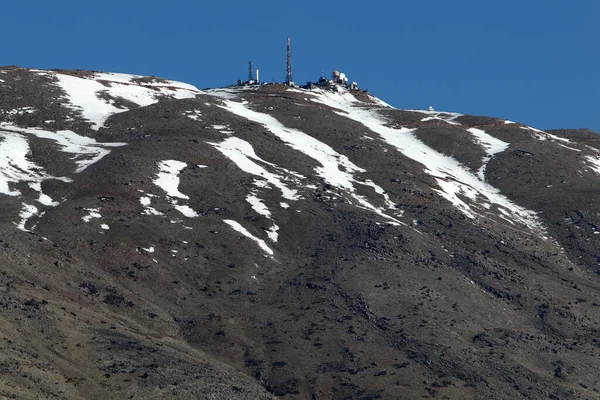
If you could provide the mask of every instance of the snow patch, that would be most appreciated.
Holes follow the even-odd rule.
[[[577,152],[581,152],[581,150],[579,149],[564,145],[565,144],[559,143],[555,143],[561,147],[565,148],[569,150]]]
[[[452,114],[440,113],[436,113],[435,115],[421,119],[421,122],[425,122],[435,120],[439,120],[447,123],[453,125],[460,125],[460,123],[456,122],[455,119],[462,115],[460,114]]]
[[[146,106],[158,102],[161,97],[172,97],[180,99],[195,97],[200,91],[191,85],[173,81],[163,81],[134,75],[107,73],[98,73],[91,75],[75,76],[57,72],[46,71],[42,73],[52,75],[57,81],[58,86],[64,91],[71,104],[70,108],[79,113],[91,123],[93,130],[103,127],[107,118],[114,114],[129,110],[125,107],[115,105],[113,98],[121,98],[140,106]],[[103,99],[102,95],[108,96],[110,99]],[[141,80],[135,81],[136,77]]]
[[[598,174],[600,175],[600,158],[591,156],[586,156],[585,158],[587,161],[590,168]]]
[[[102,218],[102,215],[99,213],[100,209],[96,208],[86,208],[85,211],[88,211],[88,215],[82,217],[82,220],[87,223],[91,221],[91,219],[96,218]]]
[[[127,143],[98,143],[95,139],[79,135],[74,132],[69,130],[52,132],[37,128],[22,128],[6,123],[0,123],[0,129],[7,132],[33,135],[39,138],[52,140],[56,142],[62,152],[76,154],[72,159],[77,165],[75,172],[79,173],[83,171],[91,165],[97,162],[111,152],[105,147],[116,147],[125,146]]]
[[[230,220],[225,220],[223,221],[231,227],[231,228],[245,236],[256,242],[263,251],[271,256],[274,254],[274,253],[263,240],[256,237],[252,235],[249,231],[236,221]]]
[[[267,234],[269,238],[272,242],[277,242],[278,238],[278,232],[279,228],[275,223],[267,232]]]
[[[185,111],[183,114],[189,118],[195,121],[201,121],[201,118],[200,118],[202,115],[200,111],[198,110],[193,110],[191,111]]]
[[[258,198],[255,194],[251,193],[246,198],[246,200],[258,214],[262,215],[268,218],[271,218],[271,213],[267,207],[263,202],[262,199]]]
[[[20,182],[30,182],[34,183],[33,189],[35,190],[39,187],[36,184],[44,180],[55,179],[70,182],[71,180],[65,177],[53,177],[43,172],[43,168],[30,160],[31,151],[26,137],[18,133],[6,131],[0,131],[0,193],[11,196],[16,196],[21,194],[20,190],[11,190],[10,185]],[[47,197],[42,197],[41,202],[47,202]],[[0,124],[1,129],[7,124]],[[41,184],[38,191],[41,193]]]
[[[61,203],[54,201],[51,197],[47,195],[42,192],[41,182],[29,182],[28,185],[29,187],[39,193],[39,197],[37,201],[43,205],[51,207],[55,207]]]
[[[180,181],[178,175],[188,164],[175,160],[167,160],[159,162],[158,166],[160,171],[153,183],[158,186],[166,192],[168,196],[184,199],[189,199],[188,196],[179,192],[178,188]]]
[[[454,120],[464,115],[460,113],[450,112],[444,112],[432,110],[409,109],[405,111],[407,111],[425,114],[429,116],[424,118],[420,121],[440,120],[448,123],[454,125],[461,125]],[[347,103],[350,102],[356,102],[355,100],[346,96],[342,101]],[[331,99],[336,100],[330,97],[330,101]]]
[[[289,200],[298,200],[300,197],[295,190],[288,188],[283,180],[290,180],[291,178],[287,178],[279,174],[270,172],[258,163],[272,167],[277,170],[291,174],[295,177],[303,177],[299,174],[292,172],[268,162],[262,159],[256,155],[251,144],[241,139],[234,137],[230,137],[219,143],[209,143],[231,160],[243,171],[260,177],[279,189],[282,193],[282,197]]]
[[[568,139],[557,136],[538,129],[527,126],[523,126],[519,129],[528,130],[534,132],[534,137],[535,137],[540,140],[551,140],[558,141],[566,143],[570,143],[572,142]]]
[[[23,203],[21,212],[19,214],[20,219],[21,217],[21,221],[19,223],[15,223],[18,229],[19,229],[26,232],[32,232],[32,231],[25,228],[25,226],[28,220],[32,217],[38,214],[39,210],[35,206]]]
[[[175,198],[187,200],[189,197],[178,190],[179,184],[180,182],[179,175],[182,170],[187,167],[187,164],[183,162],[175,160],[165,160],[158,163],[159,171],[156,178],[153,182],[167,193],[167,198],[174,208],[185,216],[191,218],[199,216],[193,209],[186,205],[180,205]],[[149,202],[149,199],[142,197],[140,200],[145,207],[145,213],[149,215],[159,215],[159,212],[148,206]]]
[[[197,217],[200,215],[193,210],[193,209],[186,205],[175,205],[174,207],[181,213],[186,217],[191,218]]]
[[[486,156],[482,159],[482,165],[479,169],[477,174],[479,178],[483,181],[485,181],[485,171],[488,163],[496,154],[501,152],[507,149],[510,145],[510,143],[505,142],[490,135],[484,131],[480,129],[474,128],[470,128],[466,130],[471,133],[474,137],[477,142],[483,147],[486,152]]]
[[[151,198],[147,196],[144,196],[140,198],[140,202],[144,208],[143,212],[141,213],[144,215],[153,215],[160,216],[165,215],[152,207],[150,206],[151,202]]]

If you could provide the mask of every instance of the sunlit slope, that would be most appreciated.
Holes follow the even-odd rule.
[[[48,71],[0,68],[0,287],[3,378],[0,396],[28,398],[322,398],[595,398],[597,391],[596,372],[600,366],[596,342],[600,291],[598,275],[600,157],[592,135],[568,131],[545,132],[505,119],[439,111],[399,110],[365,92],[266,85],[206,90],[162,78],[80,71]]]

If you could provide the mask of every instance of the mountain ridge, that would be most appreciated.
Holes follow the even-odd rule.
[[[599,276],[598,239],[600,156],[589,131],[543,131],[506,120],[435,111],[398,110],[363,92],[298,89],[277,85],[202,90],[159,78],[97,72],[0,69],[0,190],[2,246],[1,331],[5,351],[0,360],[4,375],[0,395],[21,398],[367,398],[597,398]]]

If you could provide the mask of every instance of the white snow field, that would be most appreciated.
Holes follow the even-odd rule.
[[[56,79],[57,83],[71,103],[71,108],[80,113],[82,117],[91,123],[93,129],[99,129],[103,126],[109,116],[129,110],[125,108],[116,106],[111,98],[117,99],[121,98],[140,106],[146,106],[156,103],[162,97],[171,97],[179,99],[192,98],[202,92],[192,85],[174,81],[150,80],[136,75],[109,73],[97,73],[78,76],[52,71],[39,71],[45,75],[50,75]],[[108,101],[101,97],[109,97]]]

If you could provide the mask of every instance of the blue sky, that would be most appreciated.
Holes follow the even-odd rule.
[[[189,82],[201,88],[223,86],[247,77],[247,61],[252,60],[264,80],[283,81],[285,74],[285,49],[287,37],[292,37],[294,77],[297,84],[318,79],[322,71],[328,75],[337,68],[382,99],[399,108],[425,108],[432,104],[436,109],[506,118],[544,129],[588,127],[600,132],[600,116],[596,94],[600,88],[600,56],[596,44],[596,26],[600,5],[598,1],[510,0],[491,2],[464,0],[396,1],[363,1],[349,0],[345,2],[265,0],[244,1],[232,0],[210,1],[187,0],[157,1],[152,0],[54,1],[31,0],[27,2],[12,1],[2,5],[3,21],[0,27],[3,44],[0,53],[0,64],[40,68],[73,68],[154,75]]]

